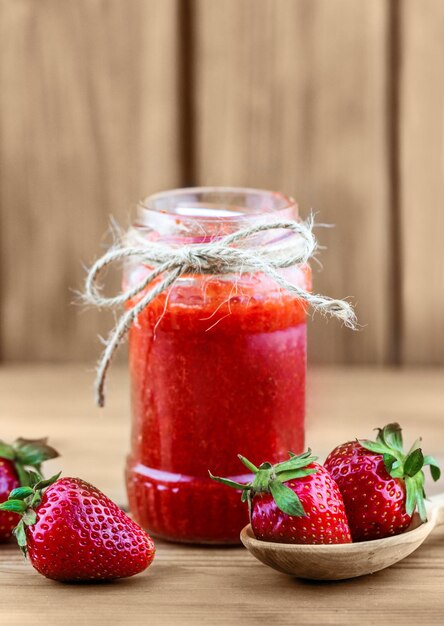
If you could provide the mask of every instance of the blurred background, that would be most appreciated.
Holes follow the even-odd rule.
[[[241,185],[279,190],[296,198],[304,217],[313,209],[319,221],[337,225],[316,233],[327,249],[322,253],[323,272],[314,267],[315,290],[337,297],[353,296],[363,329],[355,334],[336,323],[315,319],[310,329],[311,362],[391,365],[444,363],[444,1],[431,0],[0,0],[0,360],[4,362],[93,362],[101,350],[96,336],[111,327],[109,317],[71,305],[84,277],[84,266],[104,251],[110,215],[126,228],[139,198],[167,188],[194,185]]]

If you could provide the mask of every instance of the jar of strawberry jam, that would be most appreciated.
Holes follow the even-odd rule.
[[[265,460],[272,463],[284,458],[290,449],[296,453],[303,451],[306,360],[306,309],[302,302],[279,287],[272,279],[259,272],[230,275],[185,274],[143,310],[129,332],[129,355],[133,417],[131,453],[127,465],[127,483],[130,507],[137,521],[153,535],[175,541],[205,543],[238,543],[240,530],[248,522],[246,509],[236,492],[211,480],[207,470],[243,483],[252,477],[243,471],[237,456],[240,452],[257,465]],[[180,247],[214,241],[239,229],[270,221],[298,219],[295,202],[281,194],[251,189],[223,188],[191,188],[156,194],[140,204],[137,222],[130,233],[139,246],[154,241]],[[307,264],[280,270],[288,281],[305,289],[310,289],[310,270]],[[142,281],[152,268],[133,261],[126,268],[124,283],[125,290]],[[298,236],[281,231],[255,234],[257,245],[269,246],[278,238]],[[126,305],[133,306],[142,293]]]

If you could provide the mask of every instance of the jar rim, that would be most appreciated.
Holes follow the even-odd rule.
[[[173,216],[181,221],[196,220],[207,222],[244,220],[250,218],[256,218],[267,213],[277,214],[290,211],[297,215],[298,211],[298,205],[292,197],[279,192],[249,187],[223,186],[198,186],[178,188],[149,195],[138,203],[138,222],[144,224],[153,213]],[[234,199],[242,196],[249,201],[250,206],[245,206],[248,202],[229,204],[230,195]],[[209,200],[203,200],[203,196],[210,198],[213,194],[219,201],[213,203]],[[263,204],[262,208],[253,206],[262,199]],[[203,201],[197,200],[201,195]]]

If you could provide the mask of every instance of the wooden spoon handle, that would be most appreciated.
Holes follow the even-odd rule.
[[[430,497],[430,503],[432,514],[436,521],[435,526],[444,525],[444,493],[443,493]]]

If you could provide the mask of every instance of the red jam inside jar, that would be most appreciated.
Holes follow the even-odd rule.
[[[237,492],[209,479],[208,471],[242,482],[252,477],[243,471],[236,454],[241,453],[256,464],[266,461],[275,462],[285,457],[288,451],[301,452],[304,446],[305,379],[306,369],[306,311],[303,303],[279,289],[271,279],[262,274],[242,274],[235,276],[186,275],[167,292],[160,295],[142,312],[130,331],[129,350],[133,418],[132,445],[127,467],[127,483],[130,507],[137,521],[155,536],[177,541],[201,543],[238,543],[240,530],[248,521],[248,513]],[[262,191],[213,188],[197,188],[164,193],[150,198],[141,210],[141,223],[134,228],[139,244],[142,238],[180,245],[205,242],[257,223],[297,217],[294,203],[282,195]],[[311,275],[309,265],[284,269],[286,279],[305,288],[310,288]],[[140,281],[151,269],[134,263],[126,270],[125,287]]]

